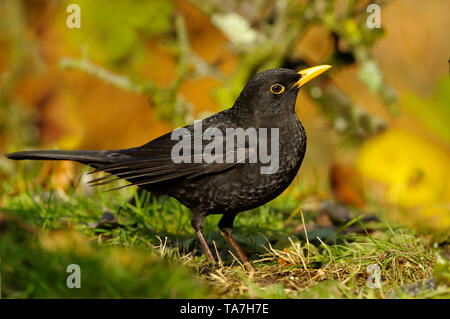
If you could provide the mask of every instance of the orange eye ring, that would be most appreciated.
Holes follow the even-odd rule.
[[[280,94],[284,92],[285,88],[284,86],[278,83],[274,84],[270,87],[270,89],[271,93],[276,94]]]

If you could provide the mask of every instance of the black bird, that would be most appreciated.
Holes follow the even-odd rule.
[[[306,133],[295,112],[295,106],[297,95],[301,86],[331,67],[324,65],[310,68],[299,72],[282,68],[266,70],[252,77],[242,91],[232,107],[194,124],[159,137],[140,147],[118,150],[86,151],[26,151],[7,154],[8,158],[16,160],[32,159],[37,160],[68,160],[80,162],[95,168],[94,172],[104,171],[111,174],[92,180],[93,185],[103,185],[118,179],[130,181],[128,186],[135,185],[152,193],[170,195],[192,210],[191,224],[208,259],[214,263],[214,258],[202,232],[205,217],[210,214],[224,214],[218,225],[222,234],[244,262],[248,264],[248,259],[232,236],[233,222],[239,212],[256,208],[277,197],[287,188],[297,174],[306,151]],[[247,136],[244,143],[237,143],[231,148],[224,147],[215,149],[211,154],[225,156],[231,153],[235,160],[209,161],[195,159],[190,161],[180,162],[173,155],[174,147],[179,146],[179,139],[173,139],[172,133],[181,132],[193,134],[188,146],[192,149],[190,160],[194,158],[198,149],[202,150],[206,142],[201,138],[208,128],[225,135],[228,129],[267,129],[267,138],[258,140],[257,148],[264,146],[277,154],[275,169],[268,173],[262,173],[262,169],[270,164],[250,160],[256,149]],[[191,144],[200,136],[201,145]],[[197,124],[201,124],[201,131],[195,130]],[[244,156],[239,159],[239,152]]]

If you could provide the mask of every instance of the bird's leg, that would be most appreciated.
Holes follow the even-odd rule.
[[[215,263],[215,260],[211,251],[204,237],[203,232],[204,218],[206,217],[202,214],[198,214],[194,213],[191,220],[191,224],[195,233],[198,238],[203,249],[209,261]]]
[[[218,225],[222,235],[225,238],[235,251],[243,262],[251,268],[253,268],[250,263],[249,260],[246,255],[242,250],[239,245],[232,236],[233,227],[233,223],[236,216],[236,214],[224,214],[220,221]]]

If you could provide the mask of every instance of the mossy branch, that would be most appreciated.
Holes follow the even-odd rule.
[[[140,82],[132,81],[128,76],[117,74],[102,67],[94,63],[87,58],[83,58],[79,59],[75,58],[66,58],[68,57],[60,59],[60,65],[62,69],[76,69],[93,76],[98,78],[107,83],[111,84],[124,90],[140,94],[150,95],[157,90],[155,85],[150,82]]]
[[[161,87],[150,81],[146,81],[138,79],[131,79],[126,75],[118,74],[94,63],[86,57],[80,58],[64,58],[60,60],[60,66],[64,69],[75,69],[96,77],[105,82],[127,91],[147,96],[152,102],[152,106],[156,108],[158,117],[171,123],[175,126],[181,126],[192,120],[192,108],[178,92],[181,85],[186,78],[198,75],[213,74],[217,76],[221,76],[220,72],[212,68],[205,62],[191,51],[188,34],[186,28],[183,18],[178,14],[175,19],[176,37],[176,48],[175,52],[177,61],[176,75],[171,84],[167,87]],[[192,71],[188,66],[193,65]]]

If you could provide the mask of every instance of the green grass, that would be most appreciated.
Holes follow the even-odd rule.
[[[316,214],[315,210],[300,210],[304,203],[295,197],[298,192],[315,197],[316,189],[300,182],[292,192],[250,212],[241,213],[235,223],[235,237],[254,262],[256,270],[249,272],[233,257],[225,240],[221,237],[217,227],[220,216],[207,216],[204,231],[212,249],[216,246],[221,265],[214,268],[207,262],[199,244],[191,230],[189,210],[175,200],[165,197],[155,198],[146,193],[139,197],[133,188],[110,192],[88,189],[80,184],[64,193],[46,190],[29,182],[19,191],[13,182],[3,183],[0,216],[1,297],[10,298],[190,298],[393,298],[449,298],[450,290],[445,279],[431,285],[437,252],[424,244],[423,238],[406,229],[391,225],[384,221],[365,223],[357,218],[339,229],[340,233],[318,229],[306,236],[294,231],[302,222],[302,215],[308,225]],[[66,285],[66,267],[70,264],[79,264],[81,269],[81,289],[68,289]],[[370,288],[367,284],[367,266],[377,264],[381,272],[381,288]],[[95,227],[106,210],[117,216],[117,222],[103,227]],[[359,225],[362,233],[344,233],[349,224]],[[439,274],[439,278],[448,278],[448,263]],[[135,198],[135,204],[128,203],[131,197]]]

